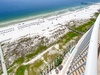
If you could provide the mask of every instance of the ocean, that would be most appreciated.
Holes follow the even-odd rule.
[[[85,1],[81,0],[0,0],[0,23],[13,20],[18,19],[25,17],[31,16],[38,15],[45,13],[48,13],[60,10],[67,8],[79,6],[82,6],[84,3],[88,5],[94,3],[100,2],[100,0],[83,0]]]

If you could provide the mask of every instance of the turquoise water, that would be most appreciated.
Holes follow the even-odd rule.
[[[0,0],[0,23],[3,22],[9,21],[22,18],[25,17],[31,16],[35,16],[40,14],[53,12],[59,10],[61,10],[67,8],[79,6],[82,6],[81,2],[84,2],[89,4],[93,3],[100,2],[99,0],[87,0],[89,1],[85,0],[84,1],[80,0]]]

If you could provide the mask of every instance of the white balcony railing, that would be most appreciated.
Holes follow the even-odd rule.
[[[0,54],[1,62],[3,73],[3,75],[7,75],[7,71],[4,59],[3,53],[0,45]]]
[[[84,75],[98,75],[98,67],[97,66],[98,60],[97,55],[98,57],[98,35],[99,31],[100,19],[100,15],[99,15],[94,25],[91,36],[89,46],[87,58],[85,71]]]

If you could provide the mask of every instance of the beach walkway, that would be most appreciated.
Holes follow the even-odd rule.
[[[51,47],[39,54],[35,57],[29,61],[22,64],[25,65],[32,64],[33,63],[37,60],[39,59],[46,53],[52,49],[52,47],[55,47],[53,46]]]

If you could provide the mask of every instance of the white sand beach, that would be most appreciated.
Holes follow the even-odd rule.
[[[11,25],[6,27],[0,28],[0,42],[4,42],[17,40],[18,39],[24,36],[32,36],[37,35],[44,36],[48,37],[48,38],[52,35],[50,31],[51,31],[55,30],[53,29],[60,26],[58,25],[63,25],[70,21],[71,20],[79,19],[79,20],[83,19],[87,19],[91,18],[91,15],[92,17],[94,13],[99,9],[100,9],[100,3],[92,5],[91,5],[85,8],[74,10],[76,11],[72,11],[57,15],[53,16],[51,16],[44,18],[39,18],[34,20],[30,20],[29,22],[29,20],[24,22],[13,24],[15,25]]]

